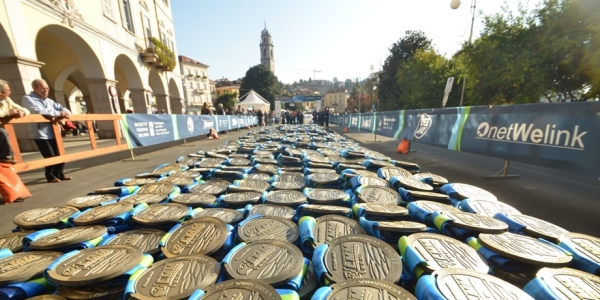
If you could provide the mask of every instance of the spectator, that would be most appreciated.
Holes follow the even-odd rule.
[[[201,110],[201,115],[212,115],[210,108],[208,107],[208,103],[204,102],[202,107]],[[207,138],[212,138],[209,131],[208,135],[207,133]]]
[[[11,90],[7,82],[3,80],[0,80],[0,118],[6,118],[4,117],[15,118],[20,118],[25,116],[29,114],[29,110],[20,106],[12,101],[10,98]],[[12,156],[13,152],[9,142],[8,133],[4,128],[0,127],[0,163],[16,164],[17,163]]]
[[[261,110],[259,109],[256,115],[258,119],[258,126],[264,126],[263,122],[263,118],[264,116]]]
[[[69,119],[72,113],[60,104],[48,98],[49,88],[46,82],[41,79],[35,79],[32,83],[33,92],[23,97],[23,104],[30,109],[33,113],[51,117],[55,117],[61,119]],[[48,123],[35,123],[30,125],[30,133],[44,158],[54,157],[59,155],[57,142],[52,129],[52,125]],[[73,178],[63,175],[64,162],[58,164],[45,167],[45,176],[48,182],[56,183],[65,180],[70,180]]]

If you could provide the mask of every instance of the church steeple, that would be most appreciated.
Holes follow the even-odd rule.
[[[266,27],[266,21],[265,26],[261,33],[260,51],[261,53],[261,64],[265,66],[270,69],[275,74],[275,68],[273,48],[274,48],[272,41],[271,36]]]

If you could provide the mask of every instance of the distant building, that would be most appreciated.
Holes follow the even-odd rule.
[[[208,70],[209,66],[197,61],[182,55],[179,55],[180,69],[183,79],[182,79],[185,98],[185,103],[187,107],[187,112],[198,110],[202,107],[203,103],[208,103],[212,105],[212,98],[210,92],[210,82],[208,78]]]
[[[348,95],[349,94],[343,91],[339,91],[337,92],[330,92],[326,93],[323,97],[323,105],[321,106],[326,107],[333,108],[335,112],[339,113],[344,112],[347,106]]]
[[[261,64],[265,66],[275,74],[275,65],[273,49],[274,48],[270,34],[266,28],[266,23],[265,27],[261,33],[260,54],[261,52]]]
[[[211,98],[211,102],[213,103],[215,102],[217,98],[216,93],[216,81],[211,80],[209,79],[210,92]]]
[[[237,80],[233,81],[229,81],[228,79],[224,78],[225,79],[217,80],[217,81],[215,85],[215,94],[216,98],[215,99],[224,94],[229,93],[236,93],[238,98],[239,98],[240,95],[239,90],[241,85],[241,81]]]

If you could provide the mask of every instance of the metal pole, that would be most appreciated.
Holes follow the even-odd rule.
[[[473,32],[475,15],[476,7],[476,0],[472,0],[471,3],[471,8],[472,20],[471,24],[469,40],[468,44],[470,45],[471,44]],[[465,91],[467,76],[467,72],[466,67],[463,74],[463,82],[461,96],[460,102],[460,106],[463,106],[464,93]]]

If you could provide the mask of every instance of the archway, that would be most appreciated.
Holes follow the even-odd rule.
[[[169,81],[168,85],[170,102],[171,108],[171,113],[176,114],[182,114],[183,112],[183,103],[179,87],[176,82],[172,77]]]
[[[153,100],[154,103],[152,104],[153,108],[158,113],[162,113],[163,111],[166,113],[170,111],[169,103],[168,99],[167,90],[157,70],[154,67],[149,73],[148,82],[153,94],[154,99]]]
[[[122,113],[128,110],[132,110],[137,113],[147,113],[146,92],[140,75],[134,63],[128,56],[121,54],[115,60],[114,69],[120,107]]]
[[[49,25],[39,29],[35,42],[37,59],[46,64],[41,67],[41,71],[47,78],[48,83],[51,88],[50,97],[60,103],[69,106],[65,96],[66,92],[72,90],[71,84],[78,88],[83,95],[87,111],[99,113],[112,113],[112,108],[108,97],[107,82],[102,66],[95,52],[85,40],[76,33],[65,27],[58,25]]]

